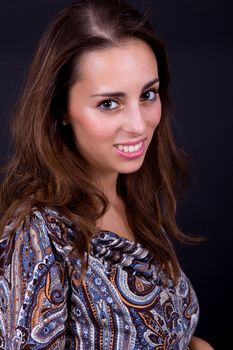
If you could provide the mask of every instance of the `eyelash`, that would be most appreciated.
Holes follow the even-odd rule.
[[[147,101],[149,101],[150,102],[156,100],[158,93],[159,95],[159,90],[154,88],[143,92],[142,96],[144,94],[146,94],[152,92],[153,92],[155,96],[151,99]]]
[[[114,102],[118,104],[118,102],[116,100],[112,99],[107,99],[100,101],[100,102],[97,106],[100,110],[105,111],[111,111],[116,109],[117,107],[112,108],[108,108],[102,107],[101,106],[106,103],[110,103]],[[154,102],[157,98],[158,93],[159,95],[159,90],[154,88],[143,92],[142,96],[148,93],[154,93],[154,97],[153,98],[149,100],[140,98],[140,100],[144,101],[145,102],[150,102],[148,103]]]

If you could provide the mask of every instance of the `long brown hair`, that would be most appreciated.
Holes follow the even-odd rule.
[[[19,224],[33,207],[48,207],[55,208],[72,220],[74,227],[79,228],[80,235],[76,248],[80,258],[84,261],[84,251],[88,251],[90,239],[96,231],[96,222],[106,211],[108,203],[107,199],[97,186],[95,186],[86,162],[75,147],[70,126],[64,127],[62,122],[67,106],[67,95],[70,87],[78,77],[79,72],[75,70],[82,55],[89,51],[100,50],[119,45],[125,40],[132,38],[141,39],[151,47],[157,59],[160,82],[160,95],[162,106],[162,115],[160,123],[155,132],[142,166],[137,172],[130,174],[120,174],[118,178],[117,189],[125,204],[128,223],[137,240],[152,251],[169,276],[179,277],[179,264],[169,239],[175,238],[181,241],[189,240],[178,228],[176,222],[176,197],[178,192],[183,189],[187,179],[185,171],[183,153],[177,149],[172,139],[168,116],[168,96],[169,70],[165,48],[153,31],[147,19],[123,0],[81,0],[64,9],[52,20],[41,39],[30,68],[23,92],[18,104],[12,129],[13,155],[6,168],[5,179],[1,185],[0,200],[1,219],[0,224],[0,233],[14,216]]]

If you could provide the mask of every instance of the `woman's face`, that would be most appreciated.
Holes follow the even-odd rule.
[[[116,175],[120,173],[131,173],[137,171],[141,166],[154,132],[161,118],[161,101],[158,93],[159,81],[156,57],[151,49],[145,42],[136,39],[128,41],[120,46],[91,52],[83,55],[79,64],[79,78],[70,88],[68,99],[68,113],[67,118],[72,127],[77,148],[90,165],[93,172],[99,177]]]

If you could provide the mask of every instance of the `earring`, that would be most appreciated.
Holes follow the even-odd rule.
[[[70,123],[68,121],[64,119],[63,121],[62,119],[62,125],[65,126],[66,126]]]

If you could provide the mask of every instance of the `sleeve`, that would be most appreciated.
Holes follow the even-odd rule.
[[[65,349],[67,313],[68,275],[65,259],[55,248],[49,234],[46,224],[36,216],[30,216],[20,227],[13,236],[0,243],[0,350],[7,349],[11,350],[48,349],[53,349],[60,350]]]

